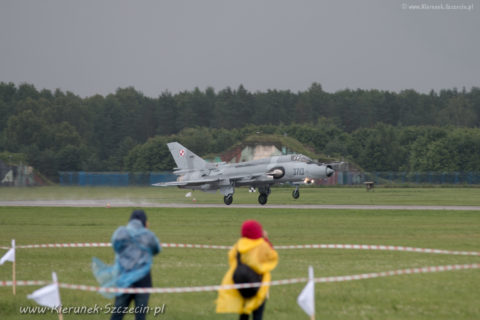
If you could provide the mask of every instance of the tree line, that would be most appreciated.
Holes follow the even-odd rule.
[[[54,180],[59,171],[154,171],[169,170],[174,166],[165,143],[176,139],[200,155],[219,153],[253,133],[288,135],[311,147],[315,152],[352,160],[367,171],[480,171],[480,88],[458,90],[453,89],[425,94],[410,90],[395,92],[372,90],[344,90],[333,93],[325,92],[317,82],[304,92],[269,90],[265,92],[249,92],[242,85],[236,89],[227,88],[217,92],[212,88],[175,93],[163,92],[156,98],[147,97],[132,87],[118,89],[115,93],[104,96],[98,95],[82,98],[70,92],[38,90],[31,84],[16,85],[2,82],[0,86],[0,154],[20,154],[30,164]]]

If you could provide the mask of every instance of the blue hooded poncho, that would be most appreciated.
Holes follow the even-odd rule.
[[[101,286],[107,288],[111,287],[128,288],[135,282],[143,278],[150,272],[153,256],[157,254],[162,250],[158,239],[152,232],[144,227],[141,220],[133,219],[125,226],[119,227],[113,235],[111,240],[112,246],[116,254],[114,265],[107,265],[97,258],[92,258],[92,270],[95,277]],[[105,297],[111,298],[122,293],[113,293],[101,292]]]

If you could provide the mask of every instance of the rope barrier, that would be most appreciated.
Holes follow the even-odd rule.
[[[47,281],[27,280],[28,281],[22,280],[16,280],[15,282],[16,286],[41,286],[50,284],[52,283]],[[0,281],[0,287],[8,286],[12,286],[13,282],[14,281]]]
[[[273,246],[277,250],[304,249],[340,249],[363,250],[395,251],[439,254],[456,255],[480,256],[480,252],[470,251],[459,251],[436,249],[398,246],[384,245],[371,245],[349,244],[307,244],[305,245],[283,245]],[[111,247],[111,243],[58,243],[54,244],[43,244],[21,245],[16,246],[16,249],[47,248],[73,248],[96,247]],[[163,242],[162,247],[167,248],[187,248],[212,249],[229,250],[232,246],[218,245],[190,244],[164,243]],[[10,247],[2,247],[0,249],[8,250]]]
[[[213,285],[207,286],[185,287],[155,288],[105,288],[93,286],[58,283],[60,288],[85,291],[96,292],[123,293],[176,293],[201,292],[257,287],[265,285],[274,286],[308,282],[308,278],[293,278],[295,279],[275,280],[270,282],[226,285]],[[418,268],[413,268],[373,273],[367,273],[354,275],[336,276],[315,278],[313,282],[320,283],[325,283],[340,282],[370,279],[384,277],[404,275],[419,274],[450,271],[476,269],[480,269],[480,264],[476,263],[474,264],[453,265],[439,266],[433,266]],[[19,280],[15,282],[17,286],[37,286],[49,284],[51,282],[43,281],[25,281]],[[0,287],[11,286],[13,281],[0,281]]]
[[[420,248],[399,246],[375,245],[344,244],[314,244],[310,245],[295,245],[279,246],[275,246],[275,249],[342,249],[365,250],[396,251],[426,253],[440,254],[459,255],[480,256],[480,252],[462,251],[443,250],[439,249]]]

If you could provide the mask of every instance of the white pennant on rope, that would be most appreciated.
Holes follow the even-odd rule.
[[[2,265],[7,261],[14,262],[15,260],[15,240],[12,239],[12,246],[8,251],[0,260],[0,265]]]
[[[313,319],[315,318],[315,307],[314,280],[313,267],[309,265],[309,279],[307,284],[304,288],[300,294],[297,299],[297,302],[302,309]]]
[[[55,272],[52,272],[53,283],[39,289],[35,291],[26,298],[34,300],[37,304],[55,309],[61,308],[61,303],[59,290],[57,276]]]

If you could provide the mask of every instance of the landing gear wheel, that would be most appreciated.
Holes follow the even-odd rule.
[[[300,195],[300,193],[298,189],[296,189],[292,192],[292,196],[294,199],[298,199]]]
[[[265,205],[266,204],[268,199],[268,195],[263,193],[261,193],[258,198],[258,202],[262,205]]]
[[[233,200],[233,195],[231,194],[227,194],[229,195],[224,196],[224,202],[227,206],[228,205],[232,204]]]

